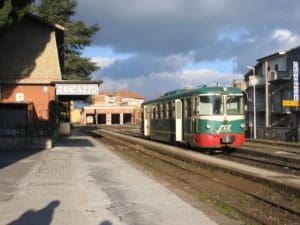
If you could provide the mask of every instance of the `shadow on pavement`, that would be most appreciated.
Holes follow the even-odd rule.
[[[55,209],[60,203],[59,201],[55,200],[51,202],[48,205],[43,208],[39,210],[29,210],[27,211],[18,218],[15,220],[7,224],[8,225],[50,225],[54,214]]]
[[[23,151],[19,150],[21,151],[0,151],[0,169],[1,169],[5,167],[15,163],[21,160],[37,153],[41,151],[42,150],[38,150],[28,151],[30,150]]]
[[[74,139],[70,138],[59,138],[58,142],[55,145],[55,147],[95,147],[95,145],[93,143],[86,139],[82,138],[78,138]]]
[[[99,225],[111,225],[113,224],[109,221],[105,220],[106,221],[102,221]]]

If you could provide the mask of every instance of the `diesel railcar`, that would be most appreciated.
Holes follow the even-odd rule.
[[[236,147],[244,144],[245,140],[245,129],[244,100],[243,93],[240,89],[232,87],[208,87],[204,86],[194,89],[185,89],[168,92],[159,98],[147,101],[142,104],[142,115],[141,131],[144,137],[164,142],[176,143],[180,142],[193,147],[208,148]]]

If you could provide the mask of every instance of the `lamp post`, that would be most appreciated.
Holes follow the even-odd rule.
[[[255,73],[255,68],[251,66],[247,66],[247,69],[252,70],[253,75],[252,76],[251,78],[249,75],[249,82],[252,84],[253,88],[253,139],[256,139],[256,90],[255,86],[257,82],[257,79]]]

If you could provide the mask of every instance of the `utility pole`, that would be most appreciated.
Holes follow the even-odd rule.
[[[269,127],[269,89],[268,72],[268,64],[267,59],[264,64],[265,64],[265,127]]]

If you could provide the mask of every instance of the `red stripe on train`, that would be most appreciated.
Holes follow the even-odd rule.
[[[195,134],[193,135],[193,139],[195,144],[201,147],[219,147],[226,146],[235,147],[243,145],[245,142],[245,133],[228,133],[224,134]],[[226,136],[233,136],[233,142],[231,143],[222,143],[222,138]]]

